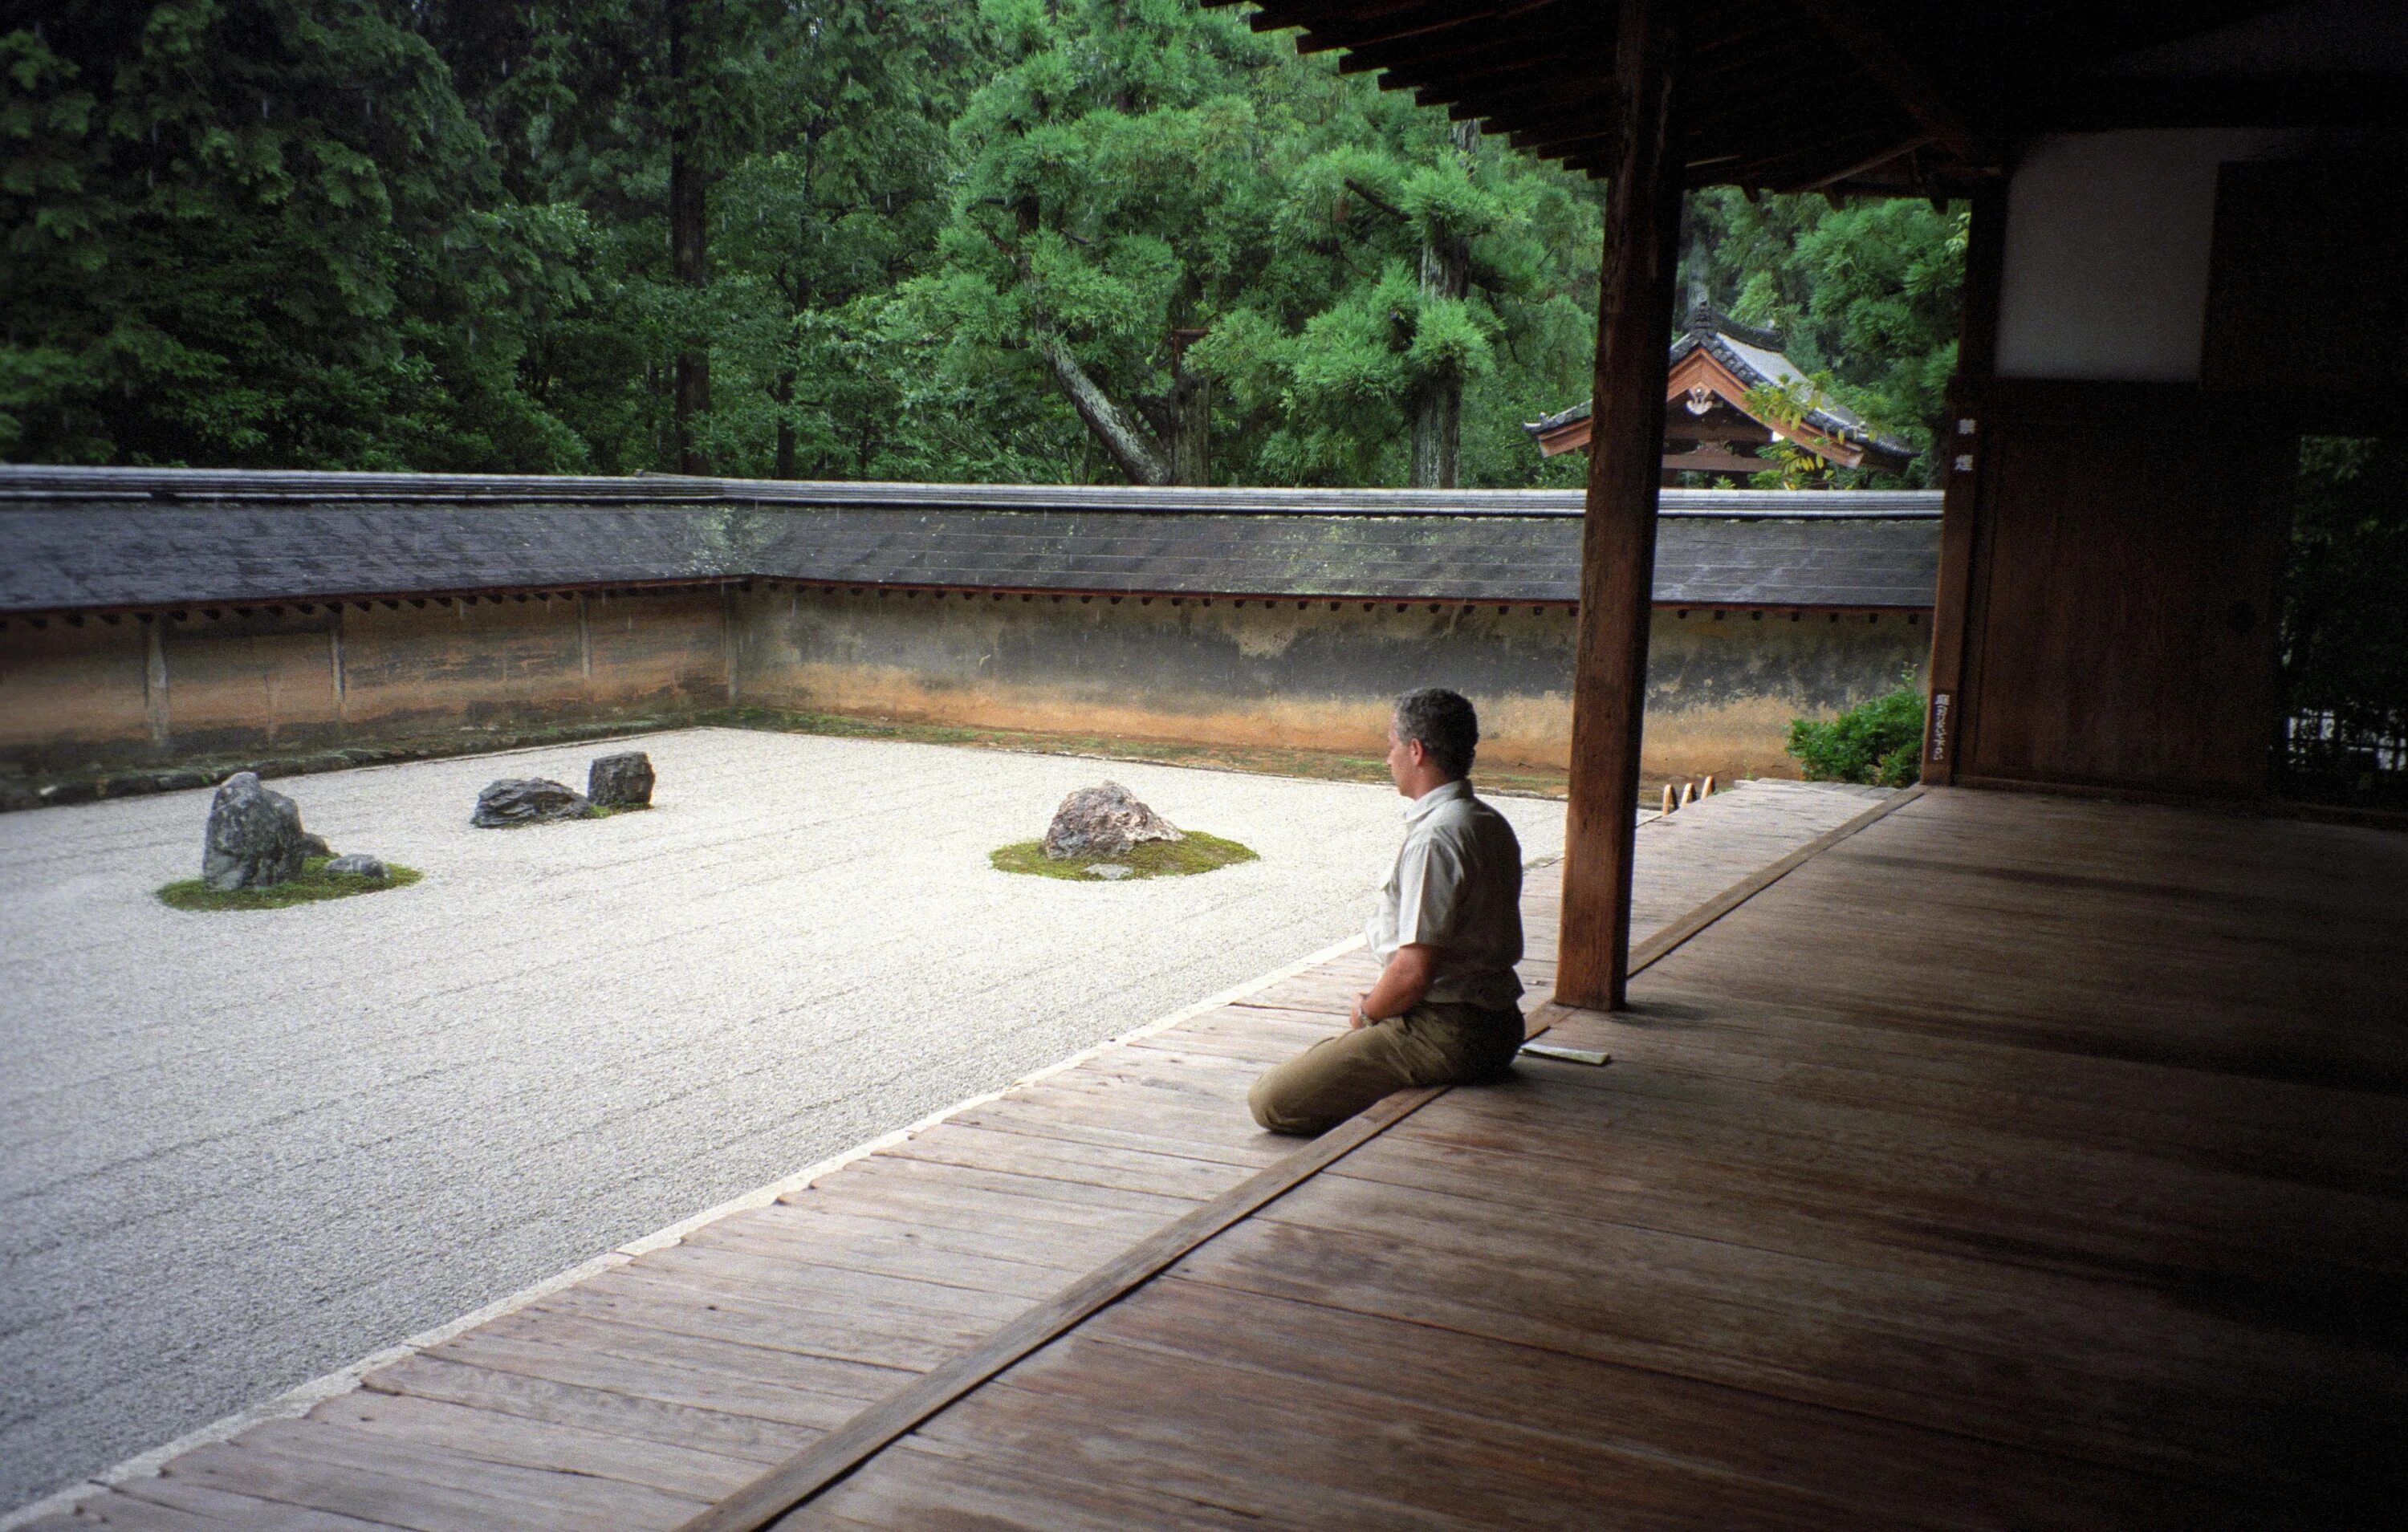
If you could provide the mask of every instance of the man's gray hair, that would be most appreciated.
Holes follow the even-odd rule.
[[[1469,776],[1479,737],[1477,719],[1472,704],[1458,693],[1443,688],[1424,688],[1406,693],[1397,700],[1394,712],[1396,733],[1399,740],[1419,740],[1431,761],[1453,780]]]

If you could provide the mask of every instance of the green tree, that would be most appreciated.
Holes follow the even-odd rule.
[[[504,181],[520,199],[555,207],[583,232],[588,284],[549,324],[529,380],[592,440],[601,465],[782,476],[867,472],[896,412],[900,380],[886,375],[876,304],[932,250],[948,167],[944,136],[982,32],[936,0],[532,0],[498,6],[427,0],[426,24],[504,159]]]
[[[1271,210],[1256,164],[1272,147],[1252,86],[1271,67],[1276,50],[1231,11],[1201,11],[1179,0],[986,0],[982,6],[1007,64],[970,99],[953,131],[964,169],[940,246],[944,269],[913,296],[961,337],[956,368],[992,368],[1058,392],[1123,475],[1145,484],[1206,480],[1211,380],[1186,362],[1185,351],[1268,252],[1261,235]]]
[[[1455,476],[1464,400],[1525,419],[1586,367],[1588,324],[1577,322],[1596,254],[1596,200],[1567,176],[1530,165],[1319,59],[1299,59],[1288,38],[1255,36],[1238,17],[1168,0],[990,0],[985,9],[1008,64],[970,100],[953,130],[961,174],[937,270],[900,295],[925,335],[944,335],[943,370],[966,394],[984,377],[1062,401],[1106,462],[1135,482],[1389,480]],[[1496,434],[1477,432],[1471,477],[1506,466],[1490,455]],[[1539,461],[1521,437],[1509,473],[1526,481]],[[1500,347],[1514,379],[1501,397],[1480,388],[1500,370]],[[1055,471],[1078,476],[1091,459],[1056,449]]]
[[[761,147],[732,164],[714,196],[721,276],[713,291],[714,341],[725,382],[713,421],[711,451],[723,461],[780,478],[874,476],[897,436],[905,376],[886,366],[883,300],[931,257],[947,211],[948,123],[966,92],[979,36],[945,7],[869,0],[820,0],[803,11],[770,62],[768,104]]]
[[[38,25],[0,35],[10,86],[0,117],[7,162],[0,181],[7,259],[7,333],[0,347],[0,454],[49,461],[543,469],[577,466],[583,457],[577,437],[519,385],[518,370],[536,316],[531,299],[560,285],[575,232],[502,195],[482,133],[465,112],[434,50],[376,5],[291,0],[167,0],[129,24],[124,7],[65,0]]]
[[[1297,71],[1329,104],[1313,115],[1326,131],[1297,145],[1300,159],[1282,179],[1279,265],[1321,279],[1251,291],[1218,329],[1205,360],[1227,379],[1249,433],[1248,471],[1268,481],[1500,485],[1578,481],[1577,463],[1544,464],[1520,423],[1586,389],[1592,355],[1600,208],[1592,184],[1531,161],[1414,106],[1307,59]]]
[[[1947,382],[1954,373],[1969,214],[1960,204],[1942,209],[1913,199],[1860,199],[1838,206],[1813,196],[1766,196],[1751,201],[1734,189],[1718,188],[1697,193],[1690,202],[1691,233],[1684,261],[1684,290],[1703,294],[1742,321],[1779,331],[1787,354],[1834,396],[1916,450],[1903,479],[1914,484],[1937,481],[1931,444],[1945,427]],[[1881,475],[1842,476],[1877,483]]]

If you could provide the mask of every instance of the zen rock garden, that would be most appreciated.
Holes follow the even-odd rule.
[[[338,854],[323,838],[306,831],[298,805],[246,770],[228,778],[213,797],[204,837],[202,877],[161,888],[160,899],[181,909],[271,909],[408,885],[423,874],[367,853]],[[1113,882],[1190,875],[1259,858],[1243,844],[1177,826],[1118,782],[1108,781],[1070,793],[1057,807],[1041,838],[1000,848],[989,859],[997,870],[1078,881]],[[657,776],[647,752],[628,751],[594,759],[584,792],[548,778],[497,779],[480,792],[470,823],[477,827],[504,829],[650,809]]]
[[[421,872],[367,853],[338,854],[323,838],[306,830],[295,800],[265,785],[254,771],[231,775],[215,793],[205,828],[201,877],[168,884],[157,892],[163,902],[183,910],[274,909],[406,886],[421,880]],[[560,782],[535,778],[498,780],[480,792],[471,823],[481,827],[503,827],[583,818],[650,808],[656,775],[647,753],[628,751],[594,759],[584,795]]]
[[[1107,881],[1187,875],[1257,858],[1256,852],[1236,842],[1193,831],[1182,831],[1120,784],[1109,781],[1070,793],[1058,807],[1042,838],[1000,848],[990,856],[997,870],[1076,881]]]
[[[590,766],[587,791],[582,795],[566,784],[544,778],[500,779],[480,791],[471,823],[479,827],[502,828],[567,820],[602,817],[609,813],[650,808],[656,776],[646,752],[631,752],[598,757]]]
[[[306,830],[295,800],[265,786],[254,772],[232,775],[215,793],[205,827],[201,876],[161,888],[159,896],[172,907],[186,909],[268,909],[373,892],[418,881],[420,873],[366,853],[337,854],[323,838]]]

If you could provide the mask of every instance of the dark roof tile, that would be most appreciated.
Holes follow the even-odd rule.
[[[1033,486],[767,485],[672,480],[528,481],[433,476],[266,475],[0,467],[0,611],[35,611],[748,579],[1101,592],[1564,603],[1577,598],[1581,531],[1578,498],[1557,492],[1106,490]],[[1912,608],[1930,605],[1938,558],[1937,494],[1667,491],[1659,528],[1656,594],[1659,604]]]

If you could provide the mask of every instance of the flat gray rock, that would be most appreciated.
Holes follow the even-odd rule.
[[[215,794],[206,825],[202,878],[208,888],[221,892],[279,884],[300,874],[308,852],[299,810],[293,799],[265,787],[255,773],[242,772],[230,777]]]
[[[1115,864],[1094,864],[1085,869],[1091,876],[1109,881],[1118,881],[1133,875],[1135,869],[1126,866]]]
[[[649,808],[656,775],[647,753],[640,752],[630,752],[597,757],[590,766],[587,796],[595,806],[616,809]]]
[[[1047,857],[1058,860],[1077,856],[1114,856],[1125,854],[1140,842],[1183,839],[1182,833],[1120,784],[1108,781],[1097,786],[1075,791],[1064,799],[1049,825],[1042,845]]]
[[[591,807],[588,800],[565,784],[546,779],[507,779],[494,781],[480,792],[471,823],[479,827],[507,827],[583,816]]]
[[[381,881],[392,877],[388,866],[378,857],[362,853],[351,853],[332,859],[322,870],[330,874],[353,876]]]

